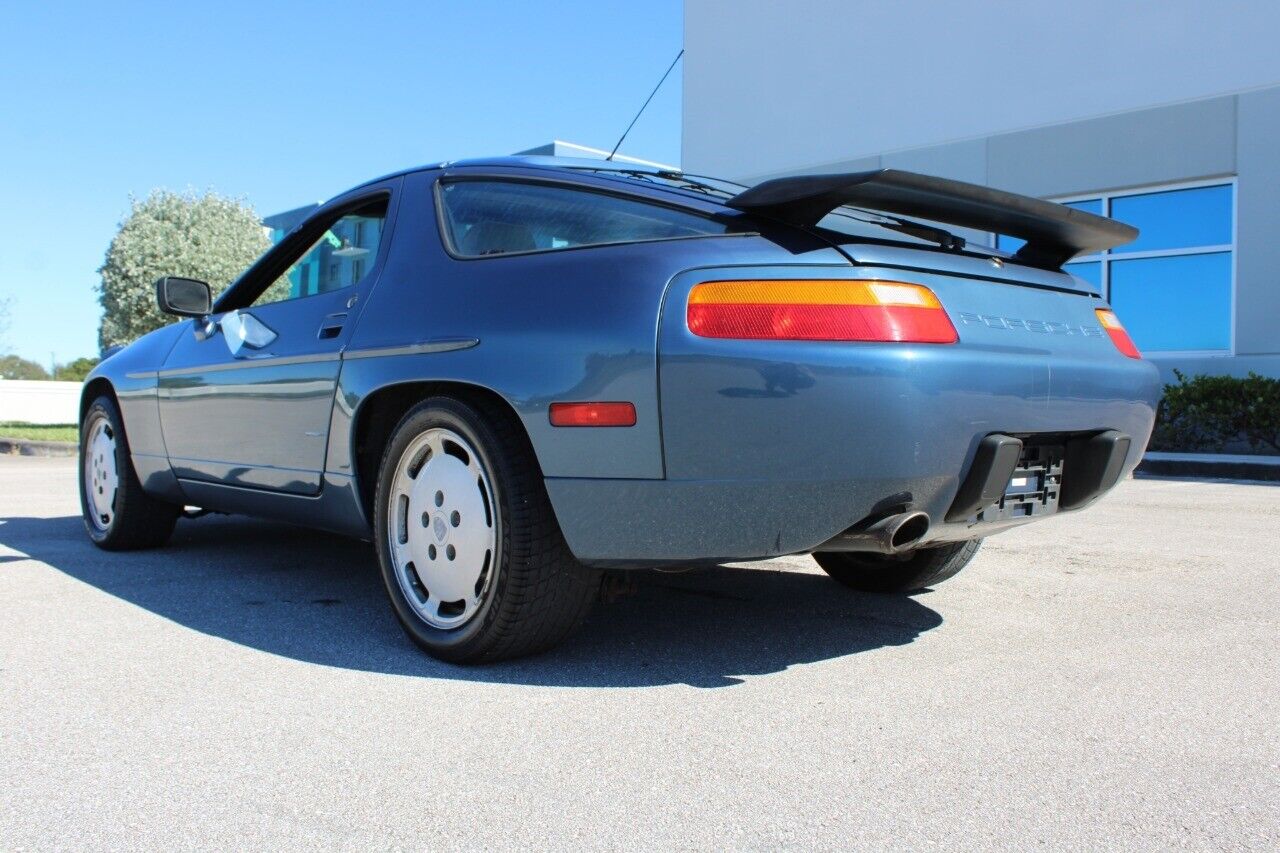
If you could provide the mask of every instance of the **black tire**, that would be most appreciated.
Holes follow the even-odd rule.
[[[107,394],[94,399],[81,422],[78,477],[83,522],[90,539],[100,548],[113,551],[135,550],[156,547],[165,543],[171,534],[183,508],[156,499],[144,492],[132,465],[127,437],[120,412],[114,400]],[[93,435],[93,429],[100,421],[114,446],[111,452],[115,487],[114,501],[108,497],[102,487],[91,482],[92,473],[86,476],[90,441]],[[87,491],[96,487],[112,509],[106,514],[96,511]]]
[[[954,576],[972,560],[979,548],[982,540],[975,539],[932,548],[922,548],[900,555],[884,555],[860,552],[818,552],[812,556],[826,573],[841,584],[859,591],[879,593],[910,593],[934,586]]]
[[[541,471],[523,429],[513,416],[495,406],[433,396],[414,407],[401,419],[383,453],[375,501],[375,543],[385,584],[395,615],[412,641],[435,658],[457,663],[489,662],[534,654],[557,645],[581,624],[599,595],[600,573],[577,562],[565,542],[546,493]],[[397,573],[406,569],[396,566],[390,540],[392,482],[404,455],[421,435],[432,429],[450,430],[473,447],[493,493],[496,552],[481,600],[472,616],[457,627],[438,627],[430,623],[411,606]]]

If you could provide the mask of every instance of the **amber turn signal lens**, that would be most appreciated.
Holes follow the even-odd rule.
[[[634,426],[636,422],[636,410],[631,402],[558,402],[551,404],[549,414],[550,422],[553,426],[564,427],[627,427]]]
[[[706,282],[693,286],[688,300],[687,323],[692,334],[713,338],[924,343],[955,343],[959,336],[935,294],[923,285],[902,282],[865,280],[749,280]]]
[[[1100,323],[1118,350],[1129,358],[1141,359],[1141,354],[1114,312],[1109,309],[1095,309],[1095,313]]]

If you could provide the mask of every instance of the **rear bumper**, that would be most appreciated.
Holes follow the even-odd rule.
[[[1080,360],[935,347],[867,347],[852,369],[847,354],[816,346],[805,364],[745,359],[688,359],[664,363],[664,438],[668,478],[661,480],[547,479],[547,487],[569,545],[579,559],[600,566],[642,566],[676,562],[749,560],[811,551],[858,523],[896,510],[924,511],[932,522],[923,544],[977,538],[1037,519],[1039,515],[974,520],[951,512],[985,438],[995,433],[1079,441],[1112,430],[1131,439],[1112,465],[1097,473],[1098,486],[1062,505],[1060,512],[1084,507],[1139,464],[1151,431],[1159,384],[1154,366],[1122,357]],[[843,364],[823,363],[823,353],[842,360]]]
[[[930,516],[931,525],[920,546],[983,537],[1046,517],[1040,514],[1010,515],[991,511],[960,517],[952,513],[962,484],[987,473],[971,464],[944,474],[909,473],[889,478],[798,481],[749,480],[695,481],[550,478],[545,482],[571,549],[581,561],[604,567],[639,567],[674,563],[745,561],[816,550],[846,530],[900,511],[923,511]],[[1125,450],[1103,460],[1093,486],[1083,488],[1072,502],[1059,504],[1054,512],[1071,512],[1089,505],[1137,466],[1145,440],[1140,444],[1129,442]]]

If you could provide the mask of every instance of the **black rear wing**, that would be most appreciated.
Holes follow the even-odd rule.
[[[1014,257],[1022,263],[1055,270],[1076,255],[1103,251],[1135,240],[1139,230],[1127,224],[1055,203],[964,182],[891,169],[855,173],[798,176],[768,180],[734,196],[727,203],[730,207],[803,226],[813,226],[836,208],[845,205],[908,216],[1015,237],[1027,241]]]

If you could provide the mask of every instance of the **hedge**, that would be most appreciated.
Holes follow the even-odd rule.
[[[1150,447],[1155,451],[1250,452],[1257,454],[1280,455],[1280,380],[1261,376],[1253,372],[1244,377],[1196,375],[1190,378],[1175,370],[1178,383],[1165,386]]]

